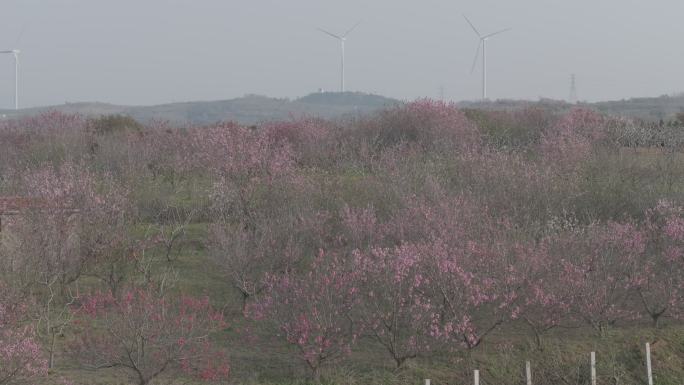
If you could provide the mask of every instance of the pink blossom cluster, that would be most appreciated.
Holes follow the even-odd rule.
[[[542,134],[540,146],[540,151],[545,160],[551,162],[564,169],[572,169],[590,156],[594,144],[606,135],[606,130],[609,120],[597,113],[586,109],[575,109],[565,115],[549,130]]]
[[[271,180],[291,174],[294,164],[294,156],[289,143],[277,140],[265,130],[258,130],[231,123],[226,123],[208,127],[199,127],[190,129],[188,133],[187,163],[196,169],[209,169],[216,172],[221,178],[250,180],[256,178]]]

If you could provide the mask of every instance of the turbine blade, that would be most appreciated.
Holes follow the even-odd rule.
[[[342,37],[327,31],[320,28],[318,28],[316,29],[334,38],[338,39],[342,39]]]
[[[513,28],[508,28],[501,30],[487,35],[482,38],[485,39],[486,39],[499,34],[506,32],[511,30]]]
[[[30,23],[28,22],[23,25],[21,30],[16,40],[14,46],[17,47],[23,37]]]
[[[346,32],[344,34],[342,37],[346,37],[353,31],[361,24],[361,21],[359,21],[351,28]]]
[[[480,40],[477,48],[475,57],[474,58],[470,73],[472,74],[474,71],[477,64],[477,61],[479,57],[482,45],[482,40]]]
[[[468,16],[464,15],[463,16],[467,22],[473,30],[476,33],[478,37],[482,37],[478,30],[476,28],[473,24],[467,17]]]

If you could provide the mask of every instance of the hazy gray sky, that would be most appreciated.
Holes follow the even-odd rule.
[[[318,26],[341,33],[359,20],[363,22],[347,41],[347,89],[377,93],[398,98],[439,97],[439,87],[444,87],[446,98],[457,100],[478,98],[481,72],[469,73],[478,40],[460,15],[466,13],[483,33],[510,26],[513,30],[489,41],[489,93],[491,98],[567,98],[570,73],[577,73],[579,97],[587,101],[661,95],[684,91],[684,0],[346,0],[0,0],[0,48],[21,48],[23,106],[32,106],[81,101],[98,101],[122,104],[154,104],[177,101],[228,99],[252,92],[280,97],[298,97],[319,89],[336,90],[339,82],[339,47],[336,41],[314,29]],[[0,56],[0,107],[12,106],[13,62],[10,56]]]

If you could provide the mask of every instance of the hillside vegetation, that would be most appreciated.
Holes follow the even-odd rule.
[[[589,384],[589,351],[598,352],[598,384],[645,384],[643,343],[652,343],[656,384],[680,384],[684,374],[684,128],[678,122],[662,125],[602,115],[587,109],[558,111],[535,107],[503,111],[468,109],[430,100],[421,100],[335,120],[302,116],[250,125],[228,122],[178,127],[159,122],[144,124],[124,116],[89,117],[56,112],[0,122],[0,384],[190,384],[206,382],[250,384],[419,384],[429,377],[434,385],[471,383],[472,369],[480,369],[484,384],[523,384],[525,360],[532,361],[535,384]]]

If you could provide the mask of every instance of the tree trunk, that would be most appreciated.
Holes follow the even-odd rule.
[[[54,356],[56,340],[56,333],[52,333],[51,336],[50,347],[49,352],[49,356],[48,369],[53,369],[54,367]]]
[[[243,291],[241,291],[242,298],[242,302],[241,306],[242,308],[242,314],[244,315],[246,311],[249,297],[250,295],[247,293]]]
[[[310,368],[312,369],[312,379],[314,384],[321,384],[321,377],[320,370],[318,366]]]
[[[654,329],[659,329],[660,327],[660,317],[662,313],[658,314],[653,314],[651,315]]]
[[[135,368],[134,369],[138,377],[138,385],[146,385],[149,383],[150,379],[145,377],[139,369]]]
[[[535,343],[537,348],[540,352],[544,350],[542,338],[541,333],[533,327],[535,339]]]
[[[607,331],[608,327],[602,322],[599,322],[598,327],[599,334],[600,338],[604,339],[607,335]]]

